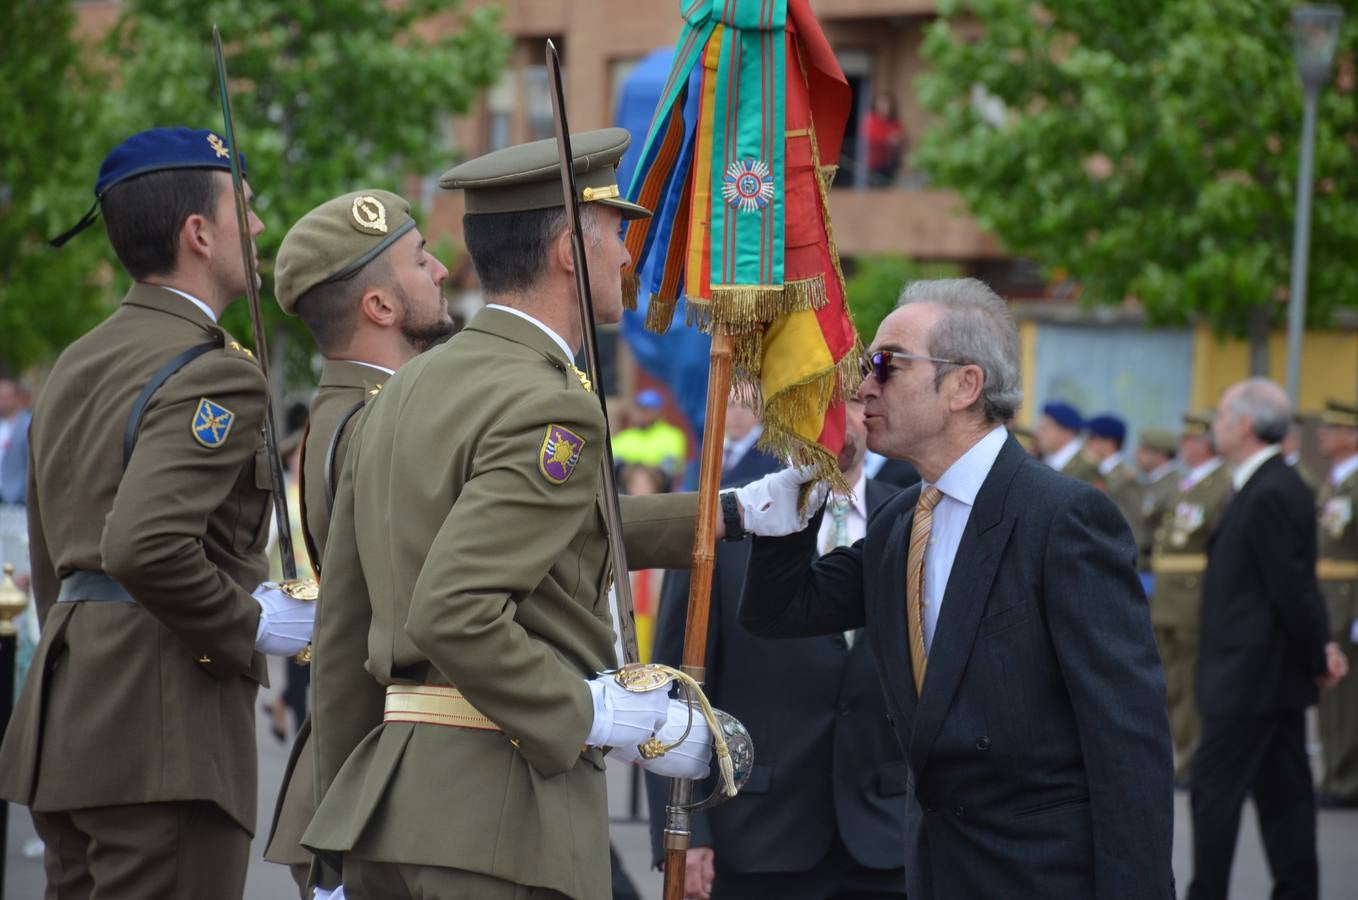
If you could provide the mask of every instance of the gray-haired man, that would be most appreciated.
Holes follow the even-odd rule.
[[[1027,455],[1001,424],[1013,415],[1021,399],[1016,327],[1002,300],[980,281],[965,279],[912,283],[877,332],[862,387],[870,449],[914,464],[924,482],[888,502],[870,519],[865,539],[813,561],[818,522],[787,538],[755,538],[741,616],[748,629],[767,636],[800,637],[866,626],[896,732],[907,751],[913,780],[906,816],[907,894],[919,898],[1027,897],[1146,898],[1175,896],[1171,868],[1172,766],[1163,677],[1135,564],[1136,549],[1127,523],[1107,496],[1091,486],[1063,477]]]

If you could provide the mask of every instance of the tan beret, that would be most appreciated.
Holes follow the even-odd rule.
[[[561,169],[555,138],[505,148],[465,162],[446,172],[440,179],[440,187],[450,190],[464,190],[466,197],[466,213],[472,214],[519,212],[563,207]],[[628,131],[621,128],[605,128],[571,135],[571,144],[576,184],[582,202],[596,202],[619,209],[625,219],[649,218],[651,211],[623,198],[617,181],[616,166],[631,141]]]
[[[1172,455],[1177,451],[1177,437],[1171,430],[1163,428],[1145,428],[1139,432],[1139,445],[1150,450]]]
[[[293,315],[298,298],[317,285],[344,279],[353,275],[416,225],[407,200],[391,192],[371,189],[352,192],[325,202],[303,216],[285,235],[276,258],[275,290],[278,303],[283,312]]]

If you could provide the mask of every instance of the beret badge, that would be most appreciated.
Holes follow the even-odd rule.
[[[386,234],[388,229],[385,206],[375,197],[371,195],[364,195],[354,199],[351,212],[353,220],[359,231],[371,234]]]

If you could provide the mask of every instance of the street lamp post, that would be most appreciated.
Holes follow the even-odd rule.
[[[1304,96],[1302,139],[1298,176],[1292,258],[1288,326],[1287,392],[1295,409],[1299,401],[1301,350],[1305,318],[1315,132],[1319,93],[1329,80],[1343,17],[1343,11],[1335,6],[1297,6],[1292,13],[1292,28],[1297,69],[1302,83]]]

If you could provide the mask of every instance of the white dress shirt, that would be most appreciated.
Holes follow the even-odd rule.
[[[1057,471],[1063,471],[1065,467],[1083,447],[1083,441],[1079,439],[1071,439],[1065,446],[1046,457],[1045,461],[1053,469]]]
[[[1150,472],[1140,476],[1139,480],[1144,484],[1154,484],[1173,473],[1177,467],[1175,461],[1171,460],[1161,465]]]
[[[1331,484],[1336,486],[1341,483],[1346,479],[1356,470],[1358,470],[1358,454],[1355,454],[1335,464],[1332,469],[1329,478]]]
[[[336,360],[343,361],[371,368],[387,374],[389,376],[395,374],[395,370],[377,364],[365,362],[358,360]]]
[[[574,360],[575,354],[563,338],[548,326],[534,317],[520,310],[508,306],[497,304],[487,304],[485,308],[500,310],[523,319],[535,325],[545,333],[560,347],[568,361]]]
[[[1238,493],[1263,463],[1272,457],[1280,454],[1280,447],[1275,444],[1271,444],[1258,451],[1233,470],[1232,475],[1234,490]]]
[[[1213,457],[1190,470],[1180,483],[1180,491],[1187,491],[1200,482],[1222,465],[1221,457]]]
[[[849,544],[851,545],[865,536],[867,523],[866,482],[866,473],[861,473],[852,490],[851,503],[846,522]],[[818,533],[817,548],[822,555],[833,549],[829,544],[833,530],[833,520],[828,505]]]
[[[762,425],[756,424],[747,436],[735,441],[724,439],[723,444],[723,471],[728,471],[740,462],[743,458],[753,447],[762,433]]]
[[[1098,470],[1100,474],[1106,476],[1112,472],[1122,461],[1122,453],[1116,452],[1107,457],[1098,464]]]
[[[216,313],[205,302],[194,296],[174,288],[163,285],[159,285],[163,288],[188,300],[201,310],[215,323],[218,321]]]
[[[979,490],[990,472],[1009,435],[1005,426],[997,426],[951,465],[934,485],[944,495],[933,511],[931,536],[925,551],[923,589],[924,601],[924,643],[927,654],[932,642],[952,566]]]

